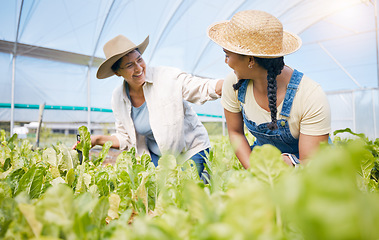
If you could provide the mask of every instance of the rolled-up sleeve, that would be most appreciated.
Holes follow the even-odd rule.
[[[177,76],[178,80],[182,82],[182,93],[183,99],[192,103],[199,104],[203,104],[207,101],[215,100],[221,97],[217,94],[216,94],[215,90],[217,82],[221,79],[214,79],[199,77],[177,70]]]
[[[119,145],[120,145],[119,149],[122,150],[127,150],[131,148],[133,144],[129,135],[127,132],[126,126],[124,125],[122,119],[124,119],[120,116],[122,113],[121,106],[122,108],[123,104],[121,104],[122,99],[120,99],[121,94],[120,91],[123,91],[118,88],[113,91],[111,103],[113,112],[115,119],[115,125],[116,133],[112,134],[112,136],[116,136],[119,141]]]
[[[224,109],[228,110],[230,112],[236,113],[241,111],[240,106],[238,99],[238,91],[234,91],[233,84],[237,83],[238,79],[237,78],[233,72],[229,73],[225,79],[225,80],[222,91],[221,103]]]
[[[304,134],[311,135],[320,135],[329,134],[331,131],[331,115],[329,103],[326,94],[322,90],[320,86],[317,86],[308,97],[304,102],[306,102],[303,107],[303,113],[302,118],[300,124],[300,132]]]
[[[129,135],[126,133],[125,129],[122,124],[121,122],[116,120],[115,124],[116,132],[117,133],[112,134],[112,136],[116,136],[119,141],[119,149],[122,150],[129,150],[132,145]]]

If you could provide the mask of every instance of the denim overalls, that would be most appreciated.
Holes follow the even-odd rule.
[[[299,153],[298,144],[299,140],[294,138],[291,134],[288,123],[286,119],[279,119],[277,122],[278,129],[270,130],[267,126],[268,123],[263,123],[258,125],[254,122],[248,119],[246,116],[243,106],[245,103],[245,97],[249,79],[246,79],[239,88],[238,93],[238,99],[241,103],[243,118],[244,122],[251,134],[257,139],[251,147],[252,149],[256,146],[260,146],[264,144],[269,144],[273,145],[279,149],[283,153],[289,153],[294,154],[299,158]],[[283,103],[282,110],[280,115],[287,117],[291,116],[290,115],[292,104],[299,84],[302,78],[303,73],[294,70],[287,88],[286,94]]]

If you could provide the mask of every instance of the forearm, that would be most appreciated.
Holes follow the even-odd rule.
[[[91,138],[91,145],[94,146],[98,145],[103,146],[107,141],[111,141],[112,142],[112,146],[110,147],[118,149],[120,145],[119,142],[118,138],[116,136],[100,135],[92,135]]]
[[[231,143],[237,157],[241,163],[246,169],[250,167],[250,163],[249,161],[251,150],[250,146],[248,142],[244,133],[244,124],[242,114],[241,112],[231,112],[225,109],[224,108],[224,112],[227,124],[229,137]]]
[[[251,149],[249,144],[244,134],[229,132],[229,138],[234,150],[237,157],[245,169],[246,169],[250,167],[250,159]]]
[[[183,99],[192,103],[199,104],[203,104],[207,101],[215,100],[221,97],[222,90],[223,80],[217,80],[213,79],[203,78],[187,75],[183,81],[183,87],[182,91]]]

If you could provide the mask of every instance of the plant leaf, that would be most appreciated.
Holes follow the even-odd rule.
[[[43,196],[43,198],[38,201],[36,205],[36,215],[38,220],[44,224],[53,224],[70,229],[72,225],[74,217],[74,209],[73,202],[74,196],[71,188],[64,184],[59,184],[56,186],[50,187],[47,191]]]
[[[42,230],[43,224],[39,222],[36,218],[35,211],[35,206],[28,204],[26,204],[20,203],[18,206],[21,212],[27,221],[32,230],[34,234],[37,239],[40,237]]]
[[[108,197],[102,196],[98,201],[93,210],[91,214],[91,218],[93,223],[98,227],[100,227],[106,223],[105,220],[108,214],[109,206],[109,204]]]
[[[89,160],[89,152],[91,148],[91,141],[90,134],[86,126],[80,126],[78,130],[80,134],[80,138],[81,140],[77,145],[76,149],[80,151],[82,151],[83,157],[82,163]]]
[[[261,181],[269,186],[274,187],[275,182],[284,171],[288,171],[290,169],[288,165],[284,162],[282,158],[281,153],[276,147],[266,144],[268,145],[258,146],[254,148],[250,156],[250,164],[251,166],[249,170],[255,176]]]

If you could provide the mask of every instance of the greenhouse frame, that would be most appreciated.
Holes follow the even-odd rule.
[[[230,71],[224,60],[222,49],[207,38],[206,32],[209,25],[215,22],[229,19],[238,11],[249,9],[264,10],[279,18],[282,22],[285,29],[300,36],[303,42],[299,51],[285,57],[286,64],[301,71],[320,84],[327,93],[332,112],[332,130],[351,128],[354,132],[363,133],[372,140],[379,137],[379,103],[378,38],[377,0],[217,0],[213,1],[203,0],[77,0],[16,0],[1,2],[0,19],[3,24],[0,30],[0,122],[9,122],[13,132],[15,122],[35,122],[39,120],[39,107],[44,105],[43,122],[82,124],[90,128],[99,123],[113,123],[114,119],[111,111],[110,100],[113,89],[121,83],[122,79],[115,77],[103,80],[96,79],[97,68],[105,57],[102,48],[105,42],[121,33],[137,43],[150,36],[150,43],[144,55],[145,61],[152,66],[164,65],[176,67],[195,75],[214,78],[224,78]],[[200,106],[192,105],[203,121],[224,121],[222,106],[218,100]]]

